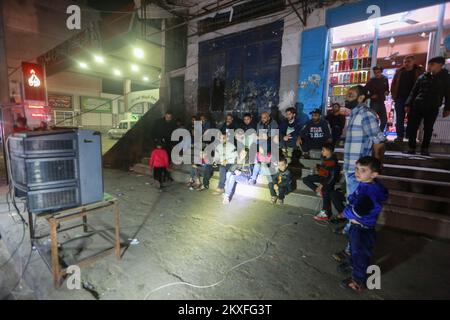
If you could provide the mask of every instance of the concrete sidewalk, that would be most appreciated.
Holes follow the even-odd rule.
[[[53,289],[51,274],[39,255],[33,251],[24,279],[36,299],[95,299],[95,293],[101,299],[361,299],[450,299],[450,243],[384,229],[379,230],[375,261],[382,270],[381,290],[367,291],[360,295],[340,289],[339,283],[345,276],[337,273],[331,254],[345,247],[346,239],[333,233],[334,225],[314,222],[311,216],[314,212],[289,206],[271,205],[264,201],[237,195],[228,206],[222,205],[220,196],[213,196],[210,191],[189,191],[185,186],[175,183],[159,193],[150,177],[120,171],[104,170],[105,191],[117,197],[120,203],[122,223],[121,235],[123,243],[129,243],[129,239],[138,239],[139,243],[125,248],[121,262],[113,256],[109,256],[82,270],[82,278],[94,287],[94,291],[68,290],[65,284],[58,290]],[[80,231],[61,236],[60,242],[65,242],[63,253],[69,261],[91,248],[101,248],[103,244],[95,237],[82,239]],[[0,215],[0,231],[8,251],[12,252],[21,238],[21,224],[15,224],[10,214],[4,213]],[[89,221],[100,229],[111,229],[113,225],[113,214],[106,212]],[[28,233],[27,229],[26,241],[14,258],[17,272],[30,253]],[[0,212],[8,211],[6,204],[2,203]],[[43,230],[46,223],[38,222],[38,229]],[[7,189],[3,187],[1,191],[4,196]],[[11,279],[18,276],[11,273]]]

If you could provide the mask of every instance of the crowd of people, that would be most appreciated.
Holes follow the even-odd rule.
[[[408,114],[409,153],[415,152],[417,129],[423,119],[425,132],[422,144],[422,154],[427,154],[433,125],[440,107],[445,100],[444,116],[450,115],[450,75],[443,67],[446,61],[441,56],[428,61],[428,72],[421,74],[421,69],[413,63],[414,58],[410,55],[404,59],[404,66],[397,71],[390,91],[380,67],[374,68],[374,78],[370,79],[366,86],[357,85],[348,90],[345,105],[333,104],[327,116],[323,118],[321,109],[314,109],[309,120],[302,124],[297,117],[297,110],[291,107],[285,110],[283,120],[278,124],[268,112],[262,112],[257,122],[252,114],[245,114],[242,120],[229,114],[218,128],[221,132],[220,141],[211,160],[206,153],[201,152],[201,163],[192,164],[188,186],[192,190],[208,190],[215,166],[219,172],[219,184],[213,195],[222,195],[223,205],[230,204],[238,184],[255,185],[260,174],[266,176],[270,199],[273,204],[283,204],[285,197],[294,190],[293,175],[288,167],[301,157],[309,159],[311,150],[320,150],[322,158],[314,173],[303,178],[302,182],[322,199],[322,208],[313,218],[318,221],[346,222],[342,232],[348,236],[348,245],[341,251],[332,255],[339,264],[338,270],[345,273],[351,273],[351,277],[344,280],[341,285],[345,288],[359,292],[363,290],[367,276],[367,269],[371,262],[375,240],[375,226],[384,202],[388,199],[388,190],[376,179],[381,172],[386,139],[384,132],[386,110],[384,106],[385,96],[391,91],[396,104],[398,139],[402,141],[404,114]],[[169,168],[168,154],[164,154],[164,139],[169,135],[159,134],[157,146],[150,156],[150,166],[162,187],[162,178]],[[238,129],[255,129],[255,135],[235,138],[234,143],[230,143],[228,131]],[[205,115],[192,116],[192,135],[195,129],[195,121],[201,121],[203,133],[214,126]],[[341,167],[334,151],[344,132],[347,127],[345,134],[343,167]],[[268,168],[274,160],[270,140],[276,141],[280,148],[275,173]],[[342,174],[345,179],[345,190],[335,188]],[[256,157],[252,158],[250,151],[254,144],[257,148]],[[270,129],[279,129],[277,136],[270,136]],[[238,151],[235,143],[239,141],[245,146]],[[163,121],[169,121],[173,115],[167,112]],[[334,216],[332,206],[336,212]]]

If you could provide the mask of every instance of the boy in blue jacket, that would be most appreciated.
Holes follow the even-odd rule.
[[[366,156],[359,159],[356,164],[356,170],[355,175],[359,183],[355,192],[348,197],[348,204],[344,210],[344,215],[349,221],[351,225],[348,234],[351,255],[349,261],[352,268],[352,277],[347,279],[342,282],[342,287],[359,292],[364,288],[367,276],[367,270],[372,260],[376,234],[375,228],[377,220],[382,210],[382,205],[388,198],[388,190],[376,179],[381,170],[381,162],[375,158],[370,156]]]

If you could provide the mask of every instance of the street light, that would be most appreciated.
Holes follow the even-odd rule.
[[[80,68],[85,69],[89,68],[88,67],[87,63],[83,62],[80,62],[79,64]]]
[[[143,81],[147,81],[145,82],[149,81],[149,78],[146,76],[144,76],[143,79]]]
[[[137,65],[133,64],[131,66],[131,70],[135,72],[139,71],[139,67]]]
[[[116,69],[113,70],[114,75],[119,76],[122,74],[120,70]]]

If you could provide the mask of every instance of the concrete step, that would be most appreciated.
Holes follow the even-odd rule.
[[[388,190],[395,190],[418,194],[429,195],[433,196],[446,197],[450,197],[450,183],[437,181],[416,179],[400,177],[394,177],[390,176],[380,175],[379,178],[383,183]]]
[[[448,144],[438,144],[432,143],[429,148],[430,153],[437,153],[450,154],[450,145]],[[390,142],[386,143],[386,150],[391,151],[403,151],[408,150],[408,142],[404,141],[406,142],[396,143]],[[420,147],[420,143],[417,144],[417,148],[419,151]]]
[[[436,213],[444,215],[450,217],[450,198],[446,197],[442,197],[408,192],[395,190],[390,190],[389,195],[389,199],[387,204],[399,207],[410,208],[410,209],[427,211]]]

